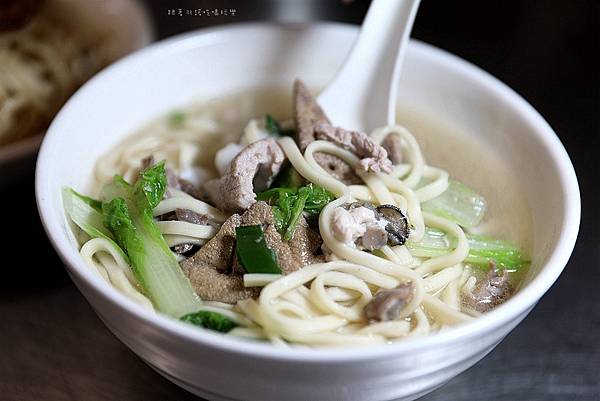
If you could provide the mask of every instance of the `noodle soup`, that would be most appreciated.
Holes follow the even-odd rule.
[[[528,208],[501,157],[478,143],[475,134],[463,133],[410,108],[400,108],[399,125],[379,128],[369,135],[339,127],[326,118],[303,83],[296,82],[293,97],[288,90],[264,89],[171,111],[126,139],[96,163],[93,199],[66,188],[62,199],[80,237],[82,258],[111,284],[140,304],[189,323],[231,335],[282,344],[329,346],[387,343],[429,333],[474,319],[508,299],[518,288],[520,278],[527,267],[532,234]]]

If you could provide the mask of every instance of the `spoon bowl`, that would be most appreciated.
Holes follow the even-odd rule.
[[[334,125],[341,126],[350,129],[370,132],[374,128],[395,123],[397,89],[405,51],[419,4],[421,0],[373,0],[361,28],[359,36],[344,63],[335,76],[318,97],[318,102]]]

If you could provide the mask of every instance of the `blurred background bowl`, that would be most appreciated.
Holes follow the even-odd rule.
[[[0,5],[0,37],[18,34],[26,29],[29,24],[41,15],[50,14],[52,23],[59,22],[69,23],[75,21],[74,26],[85,28],[86,33],[93,32],[101,40],[107,63],[114,61],[125,55],[150,43],[153,37],[153,26],[145,5],[135,0],[46,0],[42,2],[23,0],[13,0]],[[38,149],[44,135],[44,131],[21,136],[0,146],[0,186],[25,175],[33,170]],[[52,65],[47,68],[66,68],[60,74],[67,76],[75,72],[68,70],[68,65]],[[10,40],[0,40],[0,52],[9,51]],[[64,98],[65,94],[56,93],[48,98]],[[0,92],[0,109],[3,105]],[[49,51],[57,50],[49,47]],[[25,43],[26,47],[32,43]],[[30,114],[27,118],[34,118]],[[88,73],[93,75],[94,71]]]

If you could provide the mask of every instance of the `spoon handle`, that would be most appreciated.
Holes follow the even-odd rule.
[[[328,115],[333,124],[353,129],[370,130],[382,125],[395,123],[397,89],[403,57],[420,0],[373,0],[361,28],[360,33],[348,57],[335,77],[321,93],[318,99],[319,103]]]

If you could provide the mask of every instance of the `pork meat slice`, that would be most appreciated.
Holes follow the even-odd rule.
[[[412,282],[405,282],[407,283],[402,283],[395,288],[387,290],[382,290],[376,293],[372,299],[364,308],[365,315],[370,323],[390,321],[396,320],[402,310],[408,303],[414,291]]]
[[[402,163],[403,158],[402,151],[402,143],[401,138],[397,135],[390,134],[386,136],[382,142],[382,147],[388,152],[388,157],[394,166]]]
[[[391,170],[392,164],[388,157],[387,151],[370,137],[364,133],[356,131],[347,130],[340,127],[336,127],[326,124],[320,124],[315,127],[315,138],[330,141],[354,153],[361,158],[358,169],[365,172],[371,172],[378,173],[382,172],[389,173]]]
[[[358,176],[354,170],[354,168],[344,161],[336,156],[320,152],[315,152],[314,157],[316,162],[333,177],[347,185],[359,185],[363,184],[362,179]]]
[[[469,304],[476,310],[480,312],[485,312],[492,309],[506,300],[512,293],[512,287],[509,281],[509,273],[507,270],[503,270],[499,273],[494,262],[490,262],[490,269],[488,274],[474,290],[467,302]]]
[[[297,134],[297,143],[302,152],[309,144],[315,140],[314,129],[317,125],[330,123],[324,112],[303,82],[299,80],[295,80],[293,89],[294,111],[294,116]]]
[[[322,124],[330,124],[329,120],[308,89],[302,81],[296,80],[294,83],[293,99],[294,107],[294,117],[297,134],[296,140],[301,151],[303,152],[309,144],[315,140],[315,126]],[[349,185],[361,184],[362,180],[357,175],[354,171],[354,168],[341,159],[335,156],[320,152],[314,154],[317,163],[335,178]]]
[[[208,181],[204,186],[215,206],[225,211],[241,213],[255,203],[256,195],[254,191],[258,192],[268,188],[274,178],[280,170],[285,158],[284,152],[274,138],[267,138],[248,145],[234,158],[227,171],[221,178]]]

